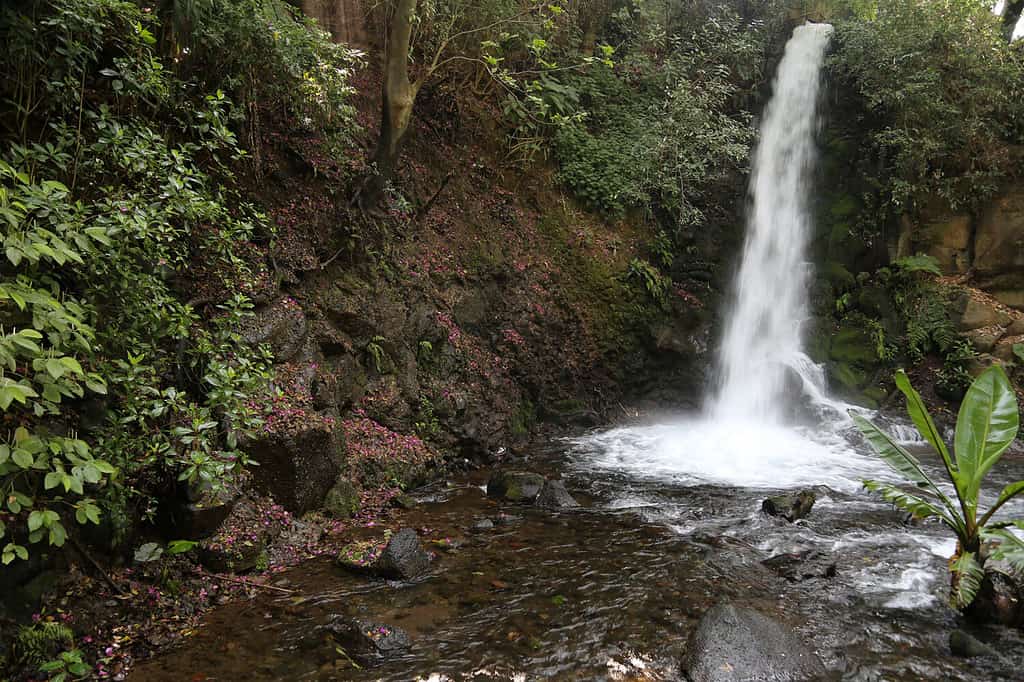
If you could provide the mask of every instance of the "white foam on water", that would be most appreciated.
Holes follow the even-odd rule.
[[[848,492],[859,490],[865,477],[891,479],[892,474],[878,458],[861,455],[852,449],[839,433],[824,431],[816,434],[800,429],[739,419],[713,421],[694,419],[673,424],[620,428],[574,440],[584,466],[627,473],[636,478],[668,481],[683,485],[714,485],[759,489],[785,489],[821,485]]]

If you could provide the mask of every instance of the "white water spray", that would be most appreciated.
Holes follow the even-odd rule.
[[[625,471],[636,477],[668,480],[685,485],[712,484],[751,488],[789,488],[821,483],[852,492],[861,488],[861,476],[886,477],[884,463],[852,451],[842,432],[850,425],[846,405],[827,396],[823,370],[802,353],[800,327],[807,314],[806,290],[810,272],[805,256],[811,228],[807,207],[810,174],[815,156],[816,113],[821,67],[832,26],[809,24],[796,29],[778,69],[772,100],[766,108],[750,186],[752,206],[742,264],[737,276],[735,301],[719,357],[720,384],[703,417],[667,425],[616,429],[576,441],[587,467]],[[786,405],[783,399],[787,371],[800,378],[805,399],[821,411],[822,422],[812,429],[783,423]]]
[[[802,343],[801,326],[807,315],[807,291],[809,268],[805,257],[811,229],[807,205],[809,178],[816,157],[815,136],[818,126],[817,108],[821,66],[832,29],[828,24],[809,24],[796,28],[777,71],[772,98],[765,111],[750,184],[752,203],[741,267],[736,280],[735,300],[719,355],[720,386],[710,410],[713,419],[754,419],[767,422],[779,422],[785,409],[784,390],[787,368],[799,371],[808,364],[800,359]]]

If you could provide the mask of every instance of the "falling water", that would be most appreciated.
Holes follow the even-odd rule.
[[[811,227],[807,209],[810,176],[815,158],[816,111],[821,66],[832,29],[829,25],[811,24],[796,28],[777,71],[772,99],[766,108],[750,186],[752,204],[742,262],[735,286],[735,300],[718,360],[720,383],[706,410],[697,418],[684,418],[669,424],[623,427],[581,438],[576,442],[587,467],[628,472],[632,477],[692,485],[712,484],[749,488],[792,488],[823,483],[837,490],[858,491],[863,477],[886,478],[886,465],[853,449],[846,436],[851,423],[846,411],[853,407],[829,397],[823,370],[802,353],[800,327],[807,314],[806,290],[810,274],[806,253]],[[803,382],[803,400],[821,416],[813,425],[784,423],[787,372]]]
[[[801,325],[807,313],[808,266],[805,253],[811,229],[807,206],[809,178],[816,156],[814,139],[818,123],[817,110],[821,66],[832,29],[828,24],[808,24],[796,28],[777,71],[772,98],[765,111],[750,184],[752,204],[742,262],[735,284],[735,300],[719,355],[720,385],[711,407],[712,418],[746,418],[769,422],[779,421],[784,408],[783,394],[787,368],[792,368],[801,351]]]

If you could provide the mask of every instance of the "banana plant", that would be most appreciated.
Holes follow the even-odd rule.
[[[993,523],[993,515],[1011,499],[1024,492],[1024,480],[1005,486],[994,504],[983,512],[978,508],[983,479],[1009,447],[1018,433],[1019,419],[1016,395],[1003,369],[997,365],[987,369],[975,379],[965,396],[958,415],[952,457],[920,396],[902,370],[895,375],[896,385],[906,397],[909,415],[922,436],[939,454],[956,496],[947,495],[926,473],[917,459],[876,425],[859,415],[852,414],[854,421],[875,452],[895,471],[915,486],[913,492],[880,481],[865,481],[864,485],[894,505],[918,518],[937,518],[955,533],[958,541],[956,552],[950,561],[951,581],[950,604],[961,611],[970,605],[982,585],[985,559],[1001,559],[1024,571],[1024,541],[1006,529],[1012,526],[1024,529],[1024,521]]]

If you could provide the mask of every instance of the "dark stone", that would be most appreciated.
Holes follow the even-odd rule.
[[[950,649],[953,655],[966,658],[981,656],[994,655],[996,654],[995,650],[991,647],[977,639],[963,630],[955,630],[950,634],[949,643]]]
[[[784,518],[791,522],[804,518],[809,514],[816,500],[816,494],[808,489],[795,494],[787,494],[770,497],[763,501],[762,511],[771,516]]]
[[[975,622],[994,623],[1012,627],[1024,627],[1024,579],[1008,564],[994,560],[986,563],[984,576],[978,593],[965,614]]]
[[[790,582],[797,582],[817,578],[831,579],[837,574],[837,564],[826,555],[814,550],[796,550],[798,551],[780,553],[762,561],[763,565],[771,569]]]
[[[556,509],[575,508],[580,506],[578,502],[568,493],[563,482],[555,480],[548,480],[544,484],[535,501],[536,506],[547,509]]]
[[[359,511],[361,500],[359,491],[348,479],[343,476],[338,478],[326,495],[323,505],[324,511],[335,518],[351,518]]]
[[[249,454],[259,466],[253,468],[254,481],[257,488],[270,494],[284,507],[293,513],[300,514],[321,507],[327,494],[336,482],[340,469],[337,458],[341,448],[326,420],[319,419],[319,415],[310,415],[311,425],[294,432],[267,434],[247,446]]]
[[[301,307],[289,297],[283,297],[271,305],[258,310],[242,329],[242,337],[252,345],[270,344],[276,362],[285,362],[295,357],[304,347],[308,330],[307,319]]]
[[[691,682],[733,682],[752,680],[792,681],[820,679],[826,675],[826,670],[814,652],[789,628],[757,611],[728,604],[719,604],[710,609],[702,618],[690,640],[683,661],[683,668]]]
[[[338,560],[341,566],[353,572],[364,573],[388,579],[409,580],[416,578],[429,568],[430,557],[423,548],[415,531],[411,529],[401,529],[387,540],[354,542],[342,548]]]
[[[207,538],[214,534],[231,512],[239,496],[238,489],[224,487],[218,490],[207,484],[205,485],[184,486],[181,497],[167,501],[166,509],[162,511],[166,525],[165,532],[168,536],[197,540]]]
[[[351,658],[364,665],[378,665],[406,651],[412,645],[408,634],[402,629],[373,621],[337,615],[331,618],[327,624],[323,626],[323,632]]]
[[[488,496],[513,502],[532,502],[539,494],[545,483],[545,478],[537,473],[516,471],[505,471],[499,470],[494,472],[488,481],[487,492]]]

